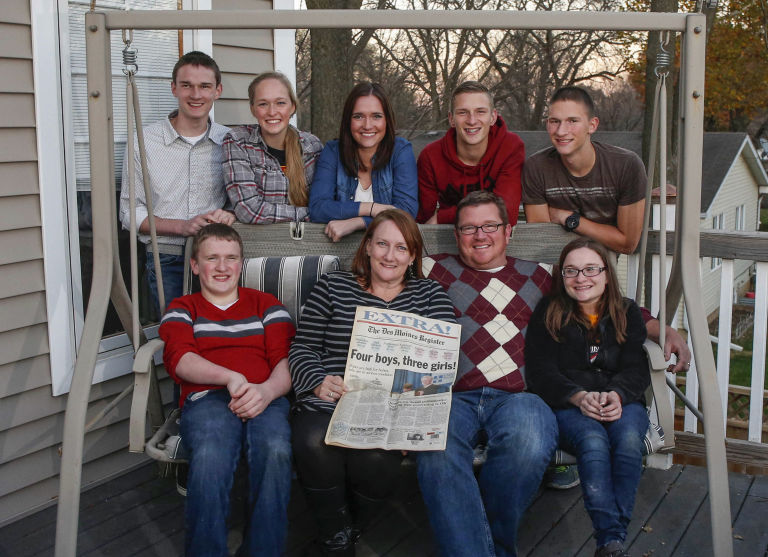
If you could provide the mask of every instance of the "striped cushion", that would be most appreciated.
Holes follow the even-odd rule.
[[[297,325],[307,297],[317,281],[322,275],[340,268],[338,256],[326,255],[311,255],[309,256],[265,257],[248,258],[244,262],[241,278],[241,286],[257,289],[274,295],[285,305]]]

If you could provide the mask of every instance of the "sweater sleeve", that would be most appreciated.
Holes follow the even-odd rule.
[[[507,141],[514,143],[509,154],[504,161],[496,180],[495,193],[504,199],[507,209],[510,224],[514,226],[517,222],[522,194],[521,176],[523,165],[525,158],[525,147],[521,140],[514,134],[508,134]]]
[[[437,182],[433,165],[429,155],[430,150],[425,148],[419,156],[417,164],[419,207],[417,218],[418,223],[424,223],[434,214],[437,206],[438,198]]]
[[[548,298],[544,298],[538,304],[527,327],[525,346],[525,379],[528,390],[538,395],[550,406],[556,408],[564,408],[570,405],[570,396],[584,389],[560,371],[558,359],[560,344],[550,334],[546,328],[545,321],[546,310],[549,304]]]
[[[245,141],[236,139],[230,132],[223,142],[224,159],[222,164],[225,187],[238,221],[248,224],[267,224],[279,222],[304,220],[308,212],[307,207],[297,207],[288,203],[269,202],[270,194],[272,199],[283,198],[288,188],[288,179],[282,174],[268,176],[263,165],[255,165],[248,153],[249,147],[252,151],[256,146],[246,146]]]
[[[341,162],[339,156],[338,141],[329,141],[323,149],[317,162],[310,192],[309,206],[310,218],[311,222],[325,223],[335,220],[340,220],[357,217],[359,212],[359,203],[348,199],[336,200],[337,178]]]
[[[618,369],[612,376],[607,387],[608,390],[616,391],[622,399],[622,404],[627,404],[641,399],[650,382],[650,374],[646,355],[643,346],[646,336],[646,329],[638,306],[632,300],[627,300],[627,329],[626,340],[621,346]]]
[[[392,155],[393,175],[392,198],[392,205],[407,212],[415,218],[418,210],[418,188],[417,167],[411,143],[398,137],[395,143],[395,150]]]
[[[163,359],[166,370],[174,381],[181,382],[176,373],[176,368],[182,356],[189,352],[200,355],[198,347],[194,337],[193,324],[195,313],[195,309],[188,296],[183,296],[172,301],[162,319],[159,331],[159,336],[165,343]]]
[[[264,325],[266,356],[270,370],[274,370],[275,366],[282,360],[288,357],[291,344],[296,332],[295,327],[288,311],[274,296],[261,292],[259,293],[265,297],[266,307],[263,313],[262,321]]]
[[[299,327],[294,341],[291,345],[289,355],[289,363],[293,386],[298,398],[310,393],[322,382],[327,373],[323,363],[325,332],[331,319],[330,290],[327,275],[318,281],[309,296],[302,313]]]

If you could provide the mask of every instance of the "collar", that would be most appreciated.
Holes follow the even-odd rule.
[[[221,146],[227,133],[229,132],[229,128],[214,122],[208,117],[208,127],[204,139],[209,139],[219,146]],[[178,110],[174,110],[162,121],[163,139],[165,145],[168,146],[177,139],[182,137],[172,125],[170,119],[174,117],[178,114]]]

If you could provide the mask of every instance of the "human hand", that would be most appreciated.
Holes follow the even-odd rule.
[[[248,383],[247,379],[240,373],[232,371],[230,377],[230,378],[226,385],[227,390],[232,398],[239,397],[242,390]]]
[[[438,222],[437,209],[430,218],[426,221],[425,220],[425,224],[439,224]]]
[[[682,337],[677,330],[667,325],[665,331],[665,335],[664,358],[668,361],[673,353],[677,356],[677,362],[668,366],[668,371],[673,373],[686,372],[690,369],[690,364],[692,357],[690,350],[687,343]]]
[[[237,396],[233,396],[229,404],[229,409],[243,421],[255,417],[264,411],[274,398],[269,390],[262,384],[246,383],[239,389]]]
[[[324,401],[331,402],[337,402],[345,392],[346,392],[350,389],[345,385],[342,376],[326,375],[321,384],[313,390],[315,396]]]
[[[550,222],[558,224],[564,227],[566,218],[571,215],[573,211],[563,209],[555,208],[549,205],[548,209],[550,218]]]
[[[614,391],[609,392],[603,392],[599,393],[599,399],[602,407],[600,412],[601,416],[600,421],[607,422],[617,421],[622,416],[622,405],[620,396]]]
[[[198,215],[182,222],[181,229],[181,236],[193,236],[202,228],[211,223],[210,222],[207,217],[209,215]]]
[[[235,215],[228,211],[221,209],[216,209],[215,211],[211,212],[203,216],[211,223],[219,223],[231,226],[235,221]]]
[[[373,217],[386,210],[393,209],[396,207],[393,205],[380,203],[376,202],[377,203],[373,203],[373,207],[371,212]]]
[[[342,220],[334,220],[329,222],[324,229],[325,234],[334,242],[337,242],[347,235],[359,229],[364,228],[365,223],[360,217]]]

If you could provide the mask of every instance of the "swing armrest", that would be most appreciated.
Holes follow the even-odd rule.
[[[140,347],[135,356],[132,370],[134,374],[134,387],[130,417],[129,434],[129,451],[134,452],[144,452],[147,411],[150,389],[154,371],[154,355],[164,347],[164,341],[156,337]]]
[[[648,359],[651,382],[652,400],[649,400],[649,406],[655,404],[658,419],[658,423],[662,428],[664,432],[664,443],[663,450],[668,450],[674,447],[674,419],[673,408],[669,401],[669,391],[666,384],[666,376],[667,364],[662,349],[657,343],[650,340],[645,340],[644,346]]]

